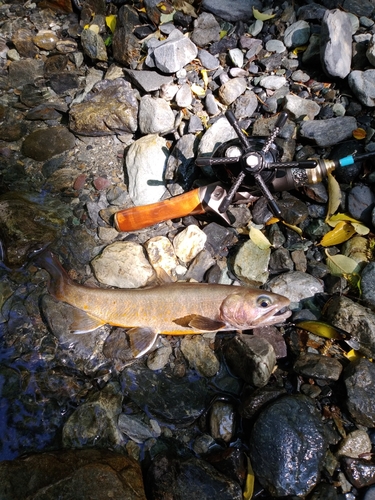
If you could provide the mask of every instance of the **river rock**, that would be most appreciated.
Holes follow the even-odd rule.
[[[313,353],[303,353],[298,358],[294,364],[294,370],[299,374],[305,377],[322,380],[337,381],[341,374],[343,367],[339,360]]]
[[[345,370],[343,376],[347,392],[347,407],[354,421],[358,425],[362,425],[366,427],[375,427],[375,392],[374,388],[375,374],[375,366],[367,359],[361,358],[352,362]]]
[[[94,61],[108,61],[107,50],[105,44],[101,36],[90,28],[82,30],[81,37],[82,46],[84,53]]]
[[[350,18],[348,14],[338,9],[326,11],[323,18],[321,28],[321,60],[324,71],[331,77],[345,78],[349,73],[351,68],[352,52],[352,31]]]
[[[188,263],[202,251],[205,245],[207,238],[206,234],[197,226],[193,225],[189,225],[188,227],[176,235],[173,241],[174,250],[178,258],[184,263]]]
[[[175,121],[175,116],[168,102],[162,98],[154,98],[149,95],[145,95],[141,99],[139,106],[139,112],[138,116],[139,124],[139,128],[142,134],[164,134],[173,130]]]
[[[203,0],[202,5],[203,10],[210,12],[216,16],[230,22],[241,21],[249,21],[252,17],[252,8],[258,9],[258,10],[262,8],[262,3],[258,0],[239,0],[234,3],[230,0]]]
[[[190,367],[197,370],[199,374],[205,377],[213,377],[218,371],[220,367],[220,363],[215,354],[201,335],[186,335],[181,342],[181,351],[188,362]]]
[[[192,42],[196,44],[199,47],[203,47],[212,42],[219,41],[220,39],[220,25],[212,14],[204,12],[194,21],[194,29],[191,38]]]
[[[168,238],[164,236],[156,236],[146,241],[144,246],[147,252],[149,260],[155,270],[159,270],[162,269],[174,282],[176,279],[176,269],[179,264],[172,244]]]
[[[364,71],[356,70],[351,72],[348,77],[348,83],[351,89],[360,102],[365,106],[371,107],[375,107],[375,69],[369,69]]]
[[[267,249],[260,249],[253,241],[249,239],[240,248],[233,260],[233,269],[238,279],[250,285],[257,286],[264,284],[267,280],[269,275],[268,268],[271,253],[269,248]]]
[[[292,94],[285,96],[285,103],[284,110],[289,113],[290,113],[293,118],[299,120],[306,116],[309,120],[313,120],[315,116],[319,114],[321,108],[317,103],[311,100],[302,98]]]
[[[313,489],[319,478],[320,471],[326,452],[326,442],[321,418],[310,398],[300,395],[296,396],[288,395],[270,403],[259,415],[252,430],[250,437],[250,456],[255,476],[259,481],[273,496],[280,497],[291,495],[305,496]],[[295,453],[290,454],[291,446]]]
[[[318,293],[323,293],[324,287],[321,281],[308,274],[298,271],[293,271],[288,273],[284,273],[272,279],[267,283],[266,288],[274,293],[277,293],[288,297],[293,304],[310,297],[314,297]]]
[[[284,43],[287,48],[291,48],[293,47],[305,45],[308,41],[310,36],[310,27],[309,23],[304,20],[300,20],[294,23],[293,23],[285,30],[284,37]]]
[[[128,82],[121,78],[117,78],[114,80],[104,80],[96,84],[83,103],[73,104],[70,110],[69,119],[69,124],[72,131],[82,135],[90,135],[94,136],[109,135],[120,133],[134,133],[137,129],[138,104],[133,90]]]
[[[154,279],[155,275],[154,270],[146,258],[144,252],[143,248],[140,244],[133,242],[118,242],[113,243],[105,248],[101,254],[91,262],[96,277],[100,283],[121,288],[138,288],[144,286]]]
[[[31,455],[12,461],[5,461],[0,463],[0,495],[10,500],[14,500],[27,497],[32,498],[42,497],[46,500],[76,498],[94,498],[98,500],[104,500],[111,496],[118,499],[137,500],[146,500],[143,484],[142,474],[140,466],[135,460],[126,455],[103,449],[49,451],[43,454]]]
[[[65,127],[59,126],[57,127],[51,127],[38,129],[26,136],[22,145],[22,151],[24,155],[38,161],[44,161],[75,147],[75,136]]]
[[[352,137],[353,130],[357,129],[357,122],[354,116],[345,116],[344,117],[332,118],[324,120],[305,121],[301,123],[300,133],[302,137],[315,141],[317,145],[324,147],[336,145],[339,142]]]
[[[135,205],[144,205],[159,201],[163,196],[166,190],[164,182],[164,174],[166,167],[169,154],[167,147],[167,143],[165,139],[155,134],[151,134],[140,138],[131,145],[126,156],[126,165],[129,178],[129,195]]]
[[[135,70],[124,68],[125,76],[137,87],[144,92],[152,92],[160,89],[162,85],[167,84],[173,82],[173,77],[169,75],[162,75],[158,72],[154,70],[150,71],[144,70]]]
[[[222,102],[228,106],[234,102],[239,96],[245,92],[247,85],[246,78],[234,78],[229,80],[220,87],[219,91],[219,95]]]

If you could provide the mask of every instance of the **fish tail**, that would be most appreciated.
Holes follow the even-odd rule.
[[[34,260],[35,265],[44,269],[49,273],[50,277],[48,285],[48,289],[49,293],[57,299],[60,300],[63,298],[66,293],[66,287],[72,282],[67,273],[60,263],[59,259],[52,252],[47,250],[37,255],[37,256]]]

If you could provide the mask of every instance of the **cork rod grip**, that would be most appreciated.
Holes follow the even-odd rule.
[[[200,189],[198,188],[191,191],[175,197],[159,202],[147,205],[134,207],[117,212],[114,216],[114,222],[115,226],[118,231],[126,232],[138,230],[155,224],[170,219],[178,218],[192,214],[200,214],[205,212],[200,200]]]

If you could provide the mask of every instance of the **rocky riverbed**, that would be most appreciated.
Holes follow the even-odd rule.
[[[148,0],[128,2],[30,0],[0,4],[0,373],[0,497],[6,499],[104,498],[131,499],[230,499],[307,498],[311,500],[375,499],[375,367],[374,173],[375,155],[375,0],[303,2],[244,0]],[[70,331],[72,307],[54,300],[47,292],[48,275],[30,257],[49,245],[74,281],[93,287],[139,288],[154,284],[162,272],[171,280],[256,286],[289,297],[293,313],[288,324],[253,329],[239,336],[235,331],[186,336],[159,336],[152,350],[136,360],[131,354],[126,329],[106,326],[80,336]],[[249,138],[269,136],[281,111],[289,115],[274,144],[280,161],[335,160],[351,155],[367,155],[347,166],[340,165],[322,182],[274,194],[283,217],[275,219],[263,197],[228,208],[230,223],[210,215],[175,217],[133,232],[118,232],[112,216],[121,210],[167,199],[216,181],[221,172],[195,166],[196,157],[211,156],[219,145],[238,136],[224,114],[229,108]]]

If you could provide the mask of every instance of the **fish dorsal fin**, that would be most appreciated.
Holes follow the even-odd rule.
[[[91,332],[104,325],[105,323],[104,321],[97,318],[91,316],[84,311],[77,308],[72,308],[72,320],[70,326],[70,332],[77,334],[81,334]]]
[[[174,319],[173,322],[181,326],[186,327],[190,327],[197,330],[202,331],[216,331],[224,328],[225,324],[224,322],[216,320],[196,314],[191,314],[193,315],[188,315],[180,318]]]
[[[129,338],[130,347],[133,357],[137,358],[141,356],[150,350],[154,344],[158,335],[155,331],[150,328],[142,327],[135,327],[128,330],[127,334]]]

